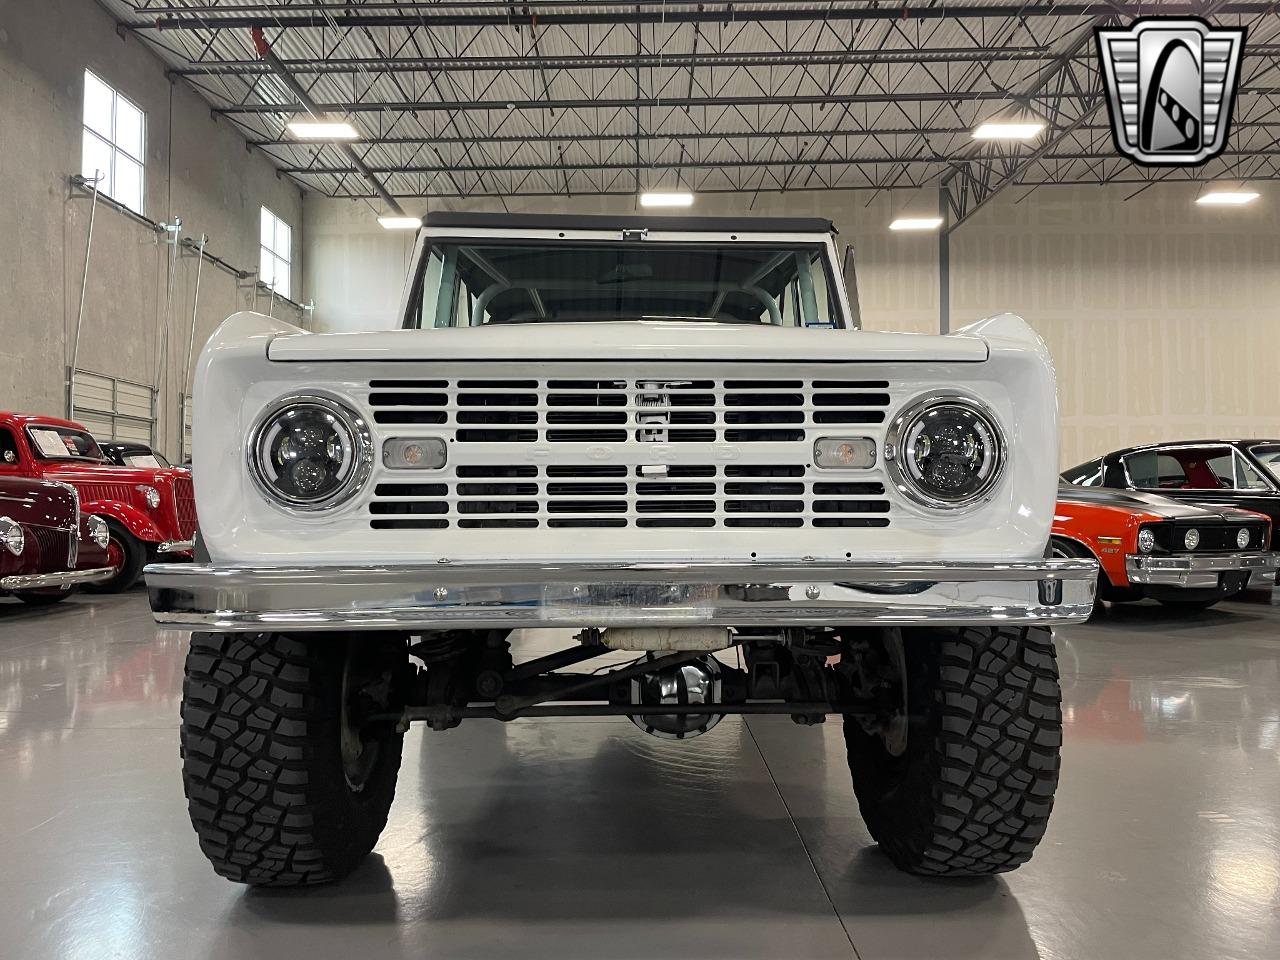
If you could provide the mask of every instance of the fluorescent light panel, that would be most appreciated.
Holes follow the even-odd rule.
[[[900,217],[890,223],[889,229],[895,231],[925,231],[938,229],[943,223],[943,217]]]
[[[377,218],[380,225],[386,229],[415,230],[422,226],[422,220],[420,217],[410,216],[393,216],[380,216]]]
[[[689,192],[674,192],[652,191],[643,193],[639,197],[640,206],[645,207],[691,207],[694,201],[694,195]]]
[[[1028,140],[1038,136],[1044,129],[1046,125],[1042,122],[1021,122],[989,121],[981,124],[972,132],[973,139],[994,140],[992,139]]]
[[[292,135],[300,139],[315,140],[353,140],[358,139],[358,133],[352,124],[344,121],[312,120],[296,120],[288,123],[287,128]]]
[[[1234,206],[1250,203],[1260,197],[1257,192],[1245,190],[1214,190],[1202,194],[1196,198],[1196,204],[1211,205]]]

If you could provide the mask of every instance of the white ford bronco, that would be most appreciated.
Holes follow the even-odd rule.
[[[1050,624],[1084,621],[1093,607],[1094,561],[1045,557],[1059,481],[1055,376],[1043,342],[1019,317],[1000,315],[942,337],[854,330],[828,221],[431,214],[419,234],[397,330],[317,335],[250,312],[230,317],[203,350],[195,383],[194,482],[201,529],[197,563],[148,567],[149,599],[160,624],[192,629],[180,728],[186,793],[202,849],[220,874],[243,883],[286,886],[341,878],[370,853],[387,821],[407,726],[544,717],[629,717],[642,732],[675,740],[700,736],[728,715],[782,714],[805,726],[841,716],[854,792],[872,836],[905,871],[965,877],[1009,870],[1029,859],[1047,824],[1059,772],[1060,694]],[[564,627],[564,649],[521,662],[519,630]]]

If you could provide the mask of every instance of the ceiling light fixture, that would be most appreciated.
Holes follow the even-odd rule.
[[[359,134],[351,123],[344,121],[320,120],[294,120],[287,123],[287,128],[292,135],[299,139],[336,141],[355,140],[359,138]]]
[[[901,217],[896,219],[889,224],[889,229],[893,231],[925,231],[938,229],[943,223],[943,217]]]
[[[379,216],[377,219],[380,225],[386,229],[393,230],[416,230],[422,226],[422,220],[420,217],[412,216],[387,215],[389,216]]]
[[[973,139],[986,140],[1030,140],[1039,135],[1045,129],[1045,122],[1022,122],[988,121],[979,125],[972,133]]]
[[[689,192],[674,192],[652,191],[643,193],[639,197],[640,206],[645,207],[691,207],[694,201],[694,195]]]
[[[1213,190],[1203,193],[1196,198],[1196,203],[1206,205],[1235,206],[1247,204],[1258,198],[1260,193],[1246,190]]]

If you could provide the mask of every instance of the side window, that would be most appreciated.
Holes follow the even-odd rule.
[[[444,269],[444,258],[439,248],[432,248],[429,252],[418,283],[409,307],[409,315],[406,326],[413,329],[427,329],[439,326],[448,326],[451,318],[449,315],[441,316],[438,310]]]
[[[1209,485],[1215,481],[1218,489],[1234,489],[1237,485],[1235,474],[1235,462],[1236,458],[1233,451],[1225,451],[1220,454],[1205,459],[1205,466],[1212,475],[1212,479],[1208,474],[1203,474],[1198,478],[1199,482],[1192,486],[1199,489],[1202,485],[1209,490],[1215,487]]]
[[[1129,479],[1133,486],[1140,489],[1180,489],[1213,488],[1212,482],[1204,486],[1192,481],[1203,480],[1205,472],[1203,463],[1193,465],[1199,468],[1193,471],[1188,469],[1186,463],[1169,454],[1152,451],[1145,451],[1126,456],[1123,461]]]
[[[1270,485],[1260,475],[1257,471],[1238,451],[1235,455],[1236,467],[1236,488],[1246,490],[1270,490]]]
[[[829,285],[825,280],[823,252],[814,252],[810,259],[811,269],[811,275],[814,279],[814,289],[816,316],[810,323],[817,326],[835,325],[837,321],[834,313],[836,309],[831,301],[831,290]]]
[[[20,466],[20,456],[15,435],[7,428],[0,427],[0,472],[15,473]]]
[[[1062,476],[1069,483],[1082,486],[1100,486],[1102,479],[1102,459],[1096,459],[1065,472]]]
[[[1160,457],[1153,451],[1145,451],[1125,456],[1122,461],[1130,483],[1137,488],[1155,488],[1160,486],[1161,459],[1169,460],[1172,458]],[[1172,464],[1176,468],[1176,460]]]

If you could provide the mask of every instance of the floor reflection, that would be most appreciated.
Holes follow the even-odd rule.
[[[873,846],[855,807],[839,724],[800,729],[783,717],[729,718],[704,737],[680,744],[647,737],[623,719],[473,723],[443,734],[415,728],[409,735],[397,804],[376,855],[344,884],[305,892],[246,891],[214,877],[199,853],[187,820],[178,774],[177,723],[186,636],[153,629],[142,594],[70,601],[45,612],[0,603],[0,809],[6,826],[0,862],[0,955],[45,960],[151,960],[159,956],[277,960],[371,957],[757,957],[974,960],[1271,957],[1280,936],[1280,608],[1231,603],[1188,619],[1148,605],[1117,609],[1094,623],[1058,633],[1066,728],[1063,780],[1046,840],[1028,866],[1004,877],[965,883],[927,881],[898,873]],[[561,632],[531,631],[517,639],[520,657],[536,656],[566,644]]]

